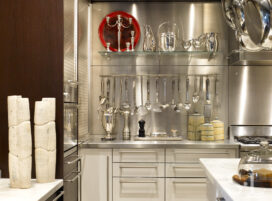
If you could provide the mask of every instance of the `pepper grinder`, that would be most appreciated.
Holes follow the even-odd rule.
[[[123,140],[130,140],[130,133],[129,122],[130,112],[131,111],[127,110],[122,112],[124,116],[124,123],[123,136]]]
[[[139,123],[139,128],[140,126],[139,133],[139,137],[145,137],[145,130],[144,125],[145,127],[145,121],[143,120],[141,120],[137,123]]]

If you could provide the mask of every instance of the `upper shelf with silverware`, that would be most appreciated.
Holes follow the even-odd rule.
[[[99,51],[100,55],[109,57],[110,56],[155,56],[170,55],[201,56],[205,56],[210,59],[214,57],[218,51],[219,39],[218,41],[219,34],[214,32],[204,33],[197,37],[185,41],[183,38],[182,28],[173,22],[164,22],[159,25],[158,30],[158,35],[156,38],[150,25],[144,25],[144,31],[142,44],[139,44],[141,32],[139,23],[133,16],[125,12],[118,11],[109,14],[103,19],[99,27],[99,36],[102,44],[106,50],[104,51]],[[138,45],[142,46],[141,51],[135,49]]]

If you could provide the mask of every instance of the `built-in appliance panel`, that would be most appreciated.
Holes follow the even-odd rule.
[[[136,80],[136,102],[137,106],[141,105],[141,75],[145,75],[143,78],[143,103],[145,104],[147,97],[146,83],[149,76],[151,76],[151,102],[155,103],[155,83],[156,75],[162,76],[160,80],[159,89],[159,101],[163,102],[163,75],[167,75],[167,102],[171,102],[171,80],[180,78],[181,101],[185,101],[185,82],[188,74],[189,76],[189,99],[192,99],[194,87],[194,75],[199,80],[202,75],[205,81],[209,77],[210,81],[211,99],[214,100],[214,82],[216,78],[219,79],[220,119],[225,122],[225,133],[227,133],[227,95],[228,88],[227,81],[227,54],[228,50],[227,39],[227,27],[223,18],[220,3],[176,3],[170,2],[166,3],[93,3],[91,9],[92,23],[90,29],[92,29],[90,50],[91,54],[89,94],[89,133],[93,134],[104,135],[105,133],[97,111],[99,107],[99,101],[101,76],[104,76],[105,86],[108,78],[111,82],[111,91],[114,77],[110,77],[110,75],[123,75],[123,80],[127,77],[129,84],[129,100],[134,104],[133,98],[132,81]],[[203,33],[212,32],[219,33],[219,50],[214,56],[204,55],[203,54],[177,53],[162,55],[158,54],[124,55],[105,56],[101,51],[106,51],[99,40],[98,31],[99,24],[106,15],[117,10],[121,10],[132,14],[137,20],[141,27],[141,37],[135,51],[142,51],[144,34],[144,25],[147,24],[151,25],[158,45],[157,29],[159,25],[166,21],[171,21],[177,23],[184,41],[197,37]],[[148,134],[164,131],[170,135],[172,129],[178,130],[178,134],[186,137],[187,131],[187,113],[184,109],[179,113],[175,113],[171,109],[167,109],[161,113],[150,112],[149,114],[144,116],[136,115],[130,117],[130,126],[131,134],[135,136],[138,132],[138,121],[143,118],[146,122],[145,127],[147,136]],[[120,140],[124,122],[124,117],[117,113],[114,134],[119,134],[116,136]],[[116,106],[120,104],[120,98],[124,100],[124,94],[121,98],[119,91],[115,91]],[[120,79],[116,78],[116,89],[120,90]],[[192,107],[190,114],[196,110]]]
[[[272,71],[272,66],[230,66],[229,69],[229,125],[272,125],[272,106],[272,87],[271,83]]]

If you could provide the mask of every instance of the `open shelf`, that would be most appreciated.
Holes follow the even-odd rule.
[[[165,52],[161,51],[153,51],[155,52],[149,51],[142,51],[118,52],[99,51],[99,53],[101,56],[105,56],[109,57],[114,56],[161,56],[166,55],[173,56],[177,55],[192,56],[201,56],[212,57],[216,56],[219,52],[213,53],[214,52],[200,51],[174,51],[170,52],[170,51]]]
[[[272,51],[263,50],[258,52],[252,52],[241,50],[234,50],[232,51],[231,51],[228,57],[229,61],[229,64],[234,66],[239,65],[272,65]]]

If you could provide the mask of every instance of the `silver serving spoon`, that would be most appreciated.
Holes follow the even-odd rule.
[[[176,108],[175,106],[174,111],[179,113],[179,111],[180,113],[183,107],[183,105],[181,100],[180,85],[180,78],[178,78],[178,84],[177,82],[178,87],[177,85],[178,91],[178,100],[179,98],[177,105],[176,103]]]
[[[199,96],[197,90],[197,77],[195,77],[194,80],[194,92],[192,98],[193,103],[197,103],[199,100]]]
[[[159,79],[157,77],[156,79],[156,100],[152,107],[152,110],[155,112],[162,112],[161,108],[161,104],[159,102],[159,87],[158,89],[159,85],[158,87],[159,83]]]
[[[134,104],[131,108],[131,113],[129,114],[133,115],[137,114],[137,109],[138,109],[136,101],[136,83],[134,79],[132,84],[133,90],[133,98]]]
[[[185,109],[185,110],[189,110],[191,107],[191,105],[189,101],[189,79],[187,76],[186,81],[186,99],[184,104],[183,105]]]
[[[143,100],[143,78],[141,75],[141,104],[138,109],[137,111],[139,115],[140,114],[142,116],[146,115],[148,112],[148,111],[144,105]]]
[[[150,81],[148,77],[147,82],[147,98],[145,106],[148,111],[150,111],[152,107],[151,105],[150,98]]]
[[[173,109],[173,111],[176,107],[175,98],[175,81],[176,80],[172,79],[172,99],[170,107],[171,105],[171,109]]]
[[[161,109],[165,109],[169,107],[169,105],[166,100],[167,96],[166,98],[167,93],[166,95],[167,91],[167,79],[165,79],[167,78],[163,79],[164,93],[163,91],[164,95],[163,93],[164,97],[164,101],[162,102],[165,102],[161,105]]]

